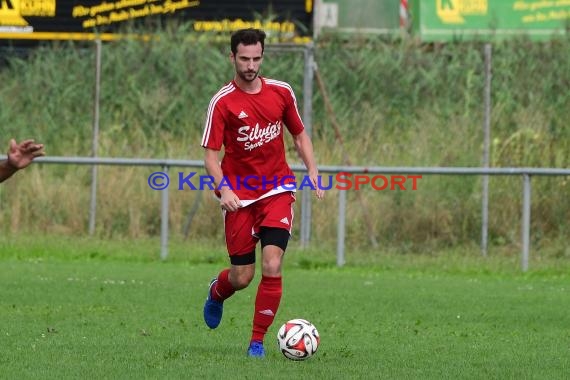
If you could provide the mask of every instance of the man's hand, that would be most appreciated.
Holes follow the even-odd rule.
[[[325,194],[325,190],[321,188],[320,187],[318,183],[318,173],[309,173],[309,178],[310,178],[314,188],[315,188],[315,193],[317,198],[319,199],[323,199]]]
[[[228,189],[224,189],[220,191],[221,198],[220,201],[222,209],[233,212],[237,210],[242,207],[242,203],[236,194],[232,190]]]
[[[10,141],[7,164],[17,170],[22,169],[26,167],[32,162],[34,158],[45,155],[45,152],[43,151],[44,145],[42,144],[36,144],[34,140],[26,140],[17,145],[16,141],[12,138]]]

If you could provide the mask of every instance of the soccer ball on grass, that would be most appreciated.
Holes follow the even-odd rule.
[[[307,320],[301,319],[292,319],[283,324],[280,328],[277,335],[277,339],[280,350],[286,358],[293,360],[304,360],[309,358],[315,354],[320,342],[320,336],[315,326]]]

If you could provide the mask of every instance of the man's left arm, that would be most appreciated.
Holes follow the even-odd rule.
[[[0,182],[2,182],[12,176],[18,169],[14,166],[6,159],[7,160],[0,161]]]
[[[318,186],[318,170],[314,156],[312,141],[304,129],[302,132],[293,136],[294,143],[297,151],[299,155],[303,161],[308,171],[308,174],[315,189],[317,198],[322,199],[324,196],[324,190]]]

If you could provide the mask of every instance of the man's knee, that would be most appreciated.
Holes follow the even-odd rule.
[[[240,290],[245,288],[250,284],[253,279],[253,274],[247,273],[240,273],[233,276],[230,275],[230,281],[235,291]]]
[[[255,271],[255,251],[254,251],[246,255],[238,256],[231,256],[231,263],[232,265],[230,271],[229,280],[235,290],[240,290],[246,288],[250,284],[253,279]]]

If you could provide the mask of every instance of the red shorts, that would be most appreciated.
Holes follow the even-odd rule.
[[[272,227],[286,229],[291,233],[294,213],[293,210],[293,204],[295,201],[295,196],[293,192],[283,192],[257,201],[234,212],[224,212],[225,216],[225,232],[227,249],[230,257],[248,254],[254,251],[256,245],[259,240],[258,234],[261,227]]]

